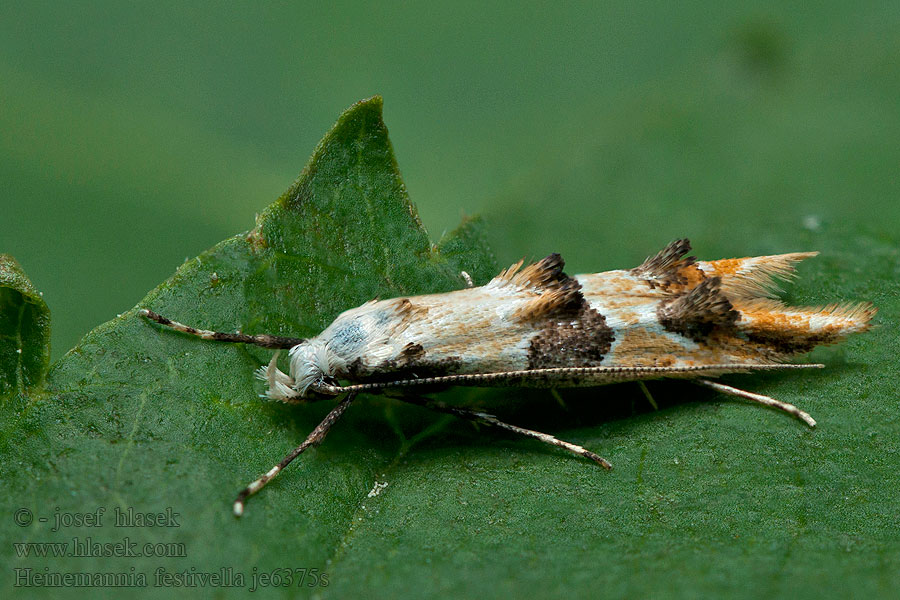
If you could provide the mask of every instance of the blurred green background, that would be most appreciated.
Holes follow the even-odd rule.
[[[365,2],[318,4],[58,3],[4,3],[0,20],[0,176],[2,184],[0,250],[15,255],[53,310],[53,354],[57,358],[91,328],[132,306],[183,261],[231,234],[252,227],[253,216],[289,186],[337,115],[354,101],[378,93],[385,97],[385,117],[409,191],[434,239],[457,224],[462,214],[483,213],[490,220],[492,241],[500,263],[559,250],[575,272],[631,265],[675,237],[690,236],[700,256],[827,248],[828,240],[845,229],[892,233],[897,230],[900,150],[900,6],[897,2],[855,3],[714,2],[568,3],[549,9],[544,2],[379,5]]]

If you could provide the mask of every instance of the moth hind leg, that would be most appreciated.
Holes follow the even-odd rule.
[[[608,470],[612,468],[611,464],[605,459],[593,452],[573,443],[558,439],[552,435],[524,428],[501,421],[494,416],[483,412],[449,406],[445,404],[422,396],[404,395],[393,396],[399,400],[427,408],[435,411],[453,415],[475,422],[491,426],[536,439],[550,445],[562,448],[577,455],[582,456],[591,460]]]
[[[304,341],[305,339],[276,336],[267,334],[249,335],[238,333],[217,332],[209,330],[200,329],[177,322],[148,309],[140,309],[138,313],[141,316],[177,331],[196,336],[206,340],[239,343],[251,344],[274,349],[284,349],[291,348]]]
[[[693,381],[698,385],[704,386],[725,394],[746,399],[760,404],[778,409],[792,415],[801,420],[811,427],[816,427],[816,421],[807,413],[794,405],[763,395],[750,392],[729,386],[718,382],[714,382],[706,379],[700,379]]]

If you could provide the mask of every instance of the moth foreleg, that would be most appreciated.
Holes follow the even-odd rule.
[[[233,506],[234,514],[240,517],[243,513],[246,499],[257,492],[276,476],[280,472],[309,447],[317,445],[322,441],[330,429],[348,407],[356,395],[355,393],[349,393],[329,412],[323,420],[308,436],[303,443],[293,450],[266,473],[251,483],[238,494]]]
[[[301,343],[305,339],[276,336],[267,334],[251,335],[236,333],[217,332],[195,328],[170,319],[147,309],[139,309],[139,315],[175,330],[200,337],[207,340],[251,344],[273,349],[291,348]]]
[[[393,397],[402,401],[414,404],[440,412],[457,416],[472,421],[492,426],[539,440],[543,442],[566,450],[589,459],[607,469],[611,469],[612,465],[606,460],[595,453],[575,444],[557,438],[552,435],[524,428],[501,421],[494,416],[483,412],[450,406],[426,397],[409,395],[398,395]]]
[[[703,379],[697,379],[694,383],[713,389],[722,393],[750,400],[763,405],[773,407],[788,413],[798,418],[811,427],[815,427],[816,422],[808,413],[791,404],[766,396],[738,389],[721,383]]]

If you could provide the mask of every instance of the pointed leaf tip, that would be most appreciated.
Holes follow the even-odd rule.
[[[298,431],[311,431],[320,420],[317,406],[291,407],[256,400],[261,387],[253,372],[273,356],[260,348],[215,343],[164,328],[129,310],[129,316],[100,325],[55,364],[40,392],[40,403],[13,400],[1,404],[0,453],[11,468],[0,468],[0,488],[7,491],[6,513],[15,512],[24,500],[74,513],[112,502],[154,512],[171,508],[185,515],[173,541],[189,543],[192,565],[205,572],[230,567],[243,571],[279,569],[287,552],[303,565],[325,565],[358,512],[360,493],[371,487],[370,476],[395,462],[399,448],[396,437],[364,434],[387,415],[390,427],[412,432],[429,416],[373,402],[359,405],[322,448],[331,457],[305,461],[277,485],[281,488],[313,481],[323,492],[263,495],[252,516],[258,526],[236,528],[221,536],[231,489],[249,480],[282,447],[295,446]],[[377,98],[353,105],[322,143],[307,172],[282,199],[257,218],[253,232],[231,237],[181,267],[138,305],[200,328],[293,336],[316,335],[341,312],[374,298],[445,291],[464,287],[463,269],[474,278],[491,275],[487,251],[477,251],[480,235],[471,222],[441,243],[448,255],[435,248],[415,217],[394,159]],[[53,557],[46,567],[54,572],[84,571],[82,557]],[[267,549],[247,563],[241,553],[263,539],[287,539],[279,550]],[[153,573],[159,559],[139,556],[127,564],[139,573]],[[300,515],[299,519],[258,519],[265,506],[282,514]],[[23,530],[8,518],[3,534],[21,537]],[[225,543],[190,546],[194,539],[222,539]],[[2,559],[11,562],[10,543]]]
[[[330,179],[335,186],[352,171],[353,166],[365,161],[369,157],[379,157],[386,159],[393,176],[399,180],[399,173],[383,120],[383,98],[377,95],[356,102],[341,113],[332,127],[318,143],[309,161],[295,182],[279,199],[279,204],[289,210],[297,210],[314,196],[314,182],[323,178]]]
[[[35,289],[16,260],[10,255],[0,254],[0,398],[23,392],[41,383],[48,369],[50,354],[50,317],[49,310],[40,293]]]

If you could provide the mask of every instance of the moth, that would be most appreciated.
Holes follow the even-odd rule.
[[[233,506],[235,515],[243,514],[245,502],[309,447],[319,443],[359,393],[394,392],[398,399],[528,436],[585,457],[608,469],[612,466],[596,453],[548,434],[511,425],[487,413],[446,405],[423,396],[421,392],[449,385],[564,388],[661,378],[683,378],[724,393],[785,411],[814,427],[814,418],[794,405],[709,380],[723,374],[770,370],[822,368],[823,364],[800,364],[785,362],[819,345],[837,343],[850,334],[866,330],[876,310],[870,303],[847,303],[816,307],[791,307],[778,300],[777,280],[792,279],[795,263],[818,254],[810,252],[707,261],[686,256],[692,247],[687,239],[675,241],[633,269],[572,276],[565,274],[563,259],[556,253],[525,267],[520,260],[483,285],[444,293],[371,301],[342,313],[320,335],[307,339],[202,330],[176,322],[144,308],[140,315],[176,330],[210,340],[253,344],[274,349],[289,349],[290,373],[277,369],[277,354],[256,374],[268,383],[267,398],[289,403],[340,397],[340,401],[298,448],[240,492]]]

